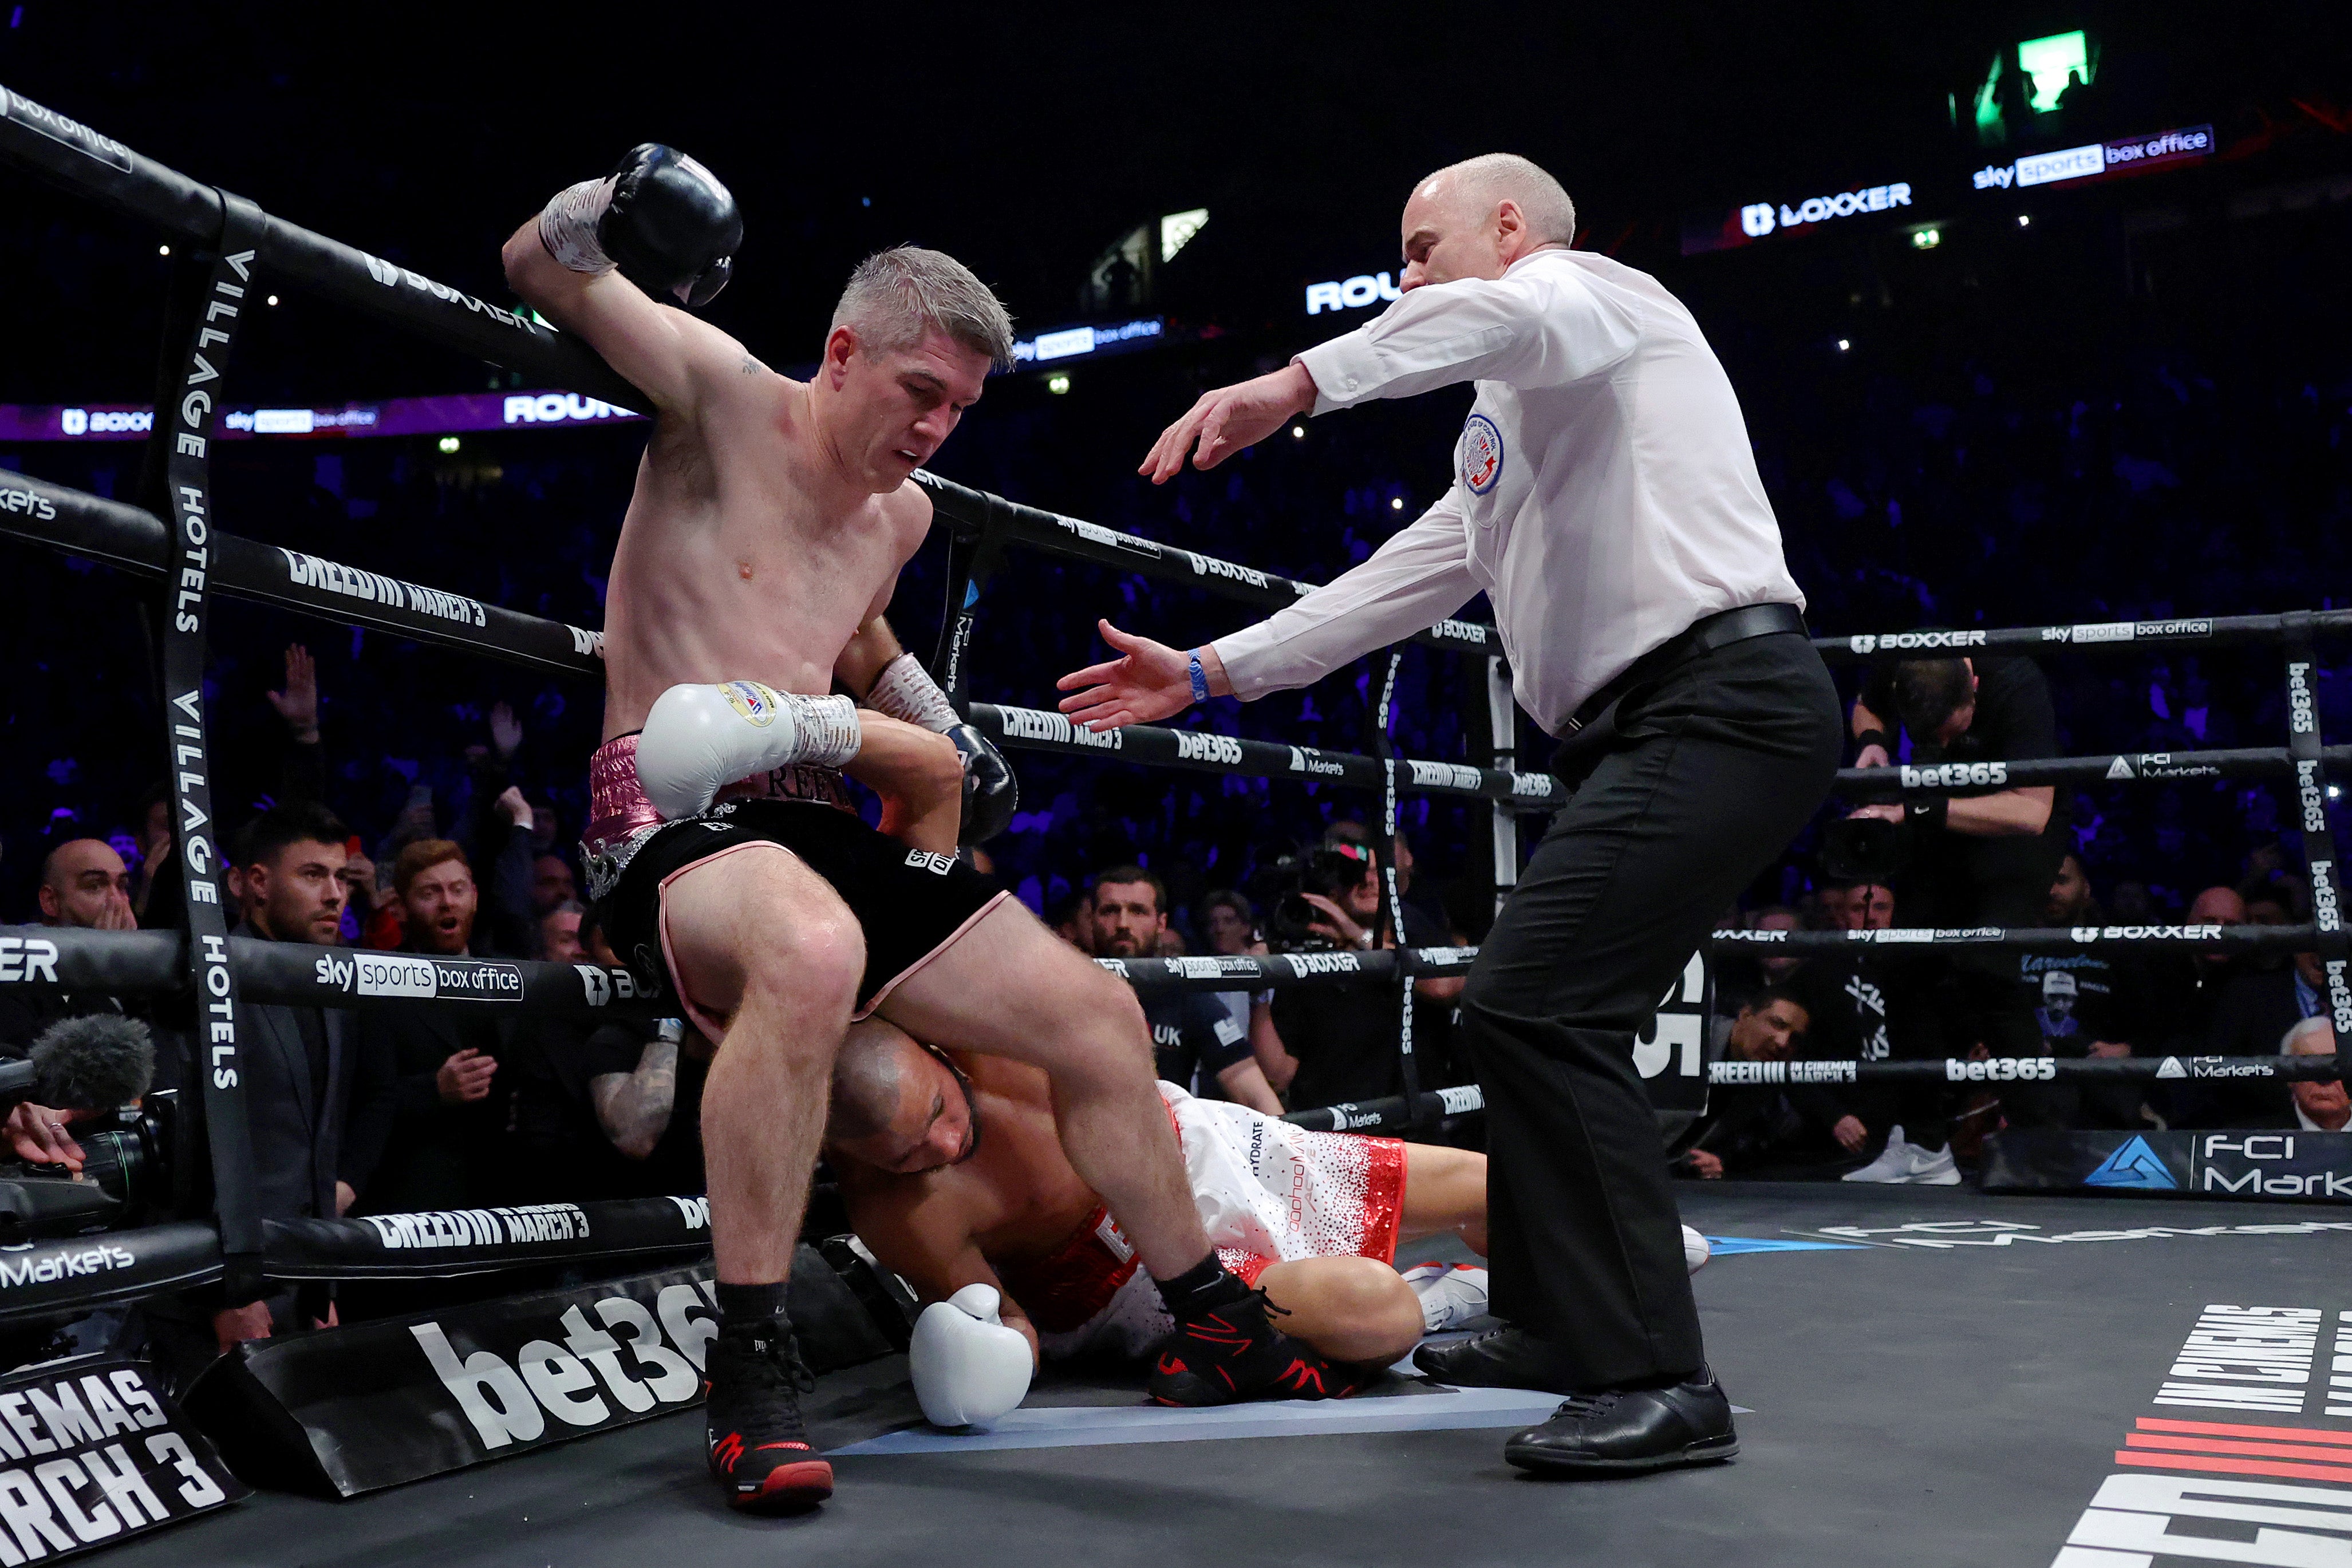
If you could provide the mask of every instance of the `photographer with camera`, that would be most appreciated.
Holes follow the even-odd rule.
[[[148,1103],[157,1056],[147,1024],[112,1012],[66,1018],[42,1030],[22,1060],[0,1064],[0,1103],[9,1106],[0,1128],[12,1158],[0,1157],[0,1247],[125,1228],[173,1217],[171,1095]],[[131,1309],[117,1305],[0,1328],[0,1370],[65,1355],[120,1349]],[[91,1124],[87,1147],[67,1130],[74,1123]]]
[[[1396,994],[1386,987],[1355,986],[1310,991],[1290,987],[1275,992],[1270,1023],[1283,1051],[1297,1062],[1286,1092],[1293,1107],[1309,1109],[1383,1097],[1402,1092],[1401,1030]],[[1362,951],[1394,945],[1386,919],[1384,891],[1375,854],[1366,846],[1342,839],[1276,861],[1268,877],[1266,935],[1274,952]],[[1416,1037],[1423,1009],[1416,998]]]

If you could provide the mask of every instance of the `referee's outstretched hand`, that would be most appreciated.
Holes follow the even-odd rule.
[[[1076,693],[1061,700],[1059,709],[1074,722],[1096,732],[1168,717],[1188,707],[1192,701],[1187,653],[1150,639],[1125,633],[1105,620],[1097,622],[1101,636],[1121,656],[1063,676],[1056,685],[1059,690]],[[1213,694],[1224,691],[1222,664],[1210,665],[1215,658],[1213,648],[1202,650]]]
[[[1277,431],[1291,418],[1312,412],[1318,394],[1316,384],[1303,366],[1294,362],[1272,373],[1203,394],[1186,414],[1164,431],[1137,471],[1157,484],[1165,483],[1181,470],[1189,455],[1199,469],[1210,469],[1235,452],[1255,444]]]

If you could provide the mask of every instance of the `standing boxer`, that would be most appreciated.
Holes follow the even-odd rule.
[[[1165,483],[1189,458],[1205,469],[1302,416],[1470,381],[1477,387],[1447,494],[1369,559],[1265,622],[1188,653],[1101,625],[1118,658],[1064,677],[1063,711],[1097,729],[1161,718],[1208,697],[1293,688],[1453,614],[1481,590],[1491,597],[1520,704],[1563,743],[1553,765],[1576,791],[1536,851],[1468,976],[1461,1019],[1488,1106],[1493,1308],[1511,1327],[1416,1359],[1446,1382],[1551,1389],[1570,1396],[1550,1421],[1509,1438],[1505,1458],[1528,1469],[1608,1475],[1723,1459],[1738,1451],[1727,1400],[1706,1367],[1655,1121],[1631,1057],[1634,1038],[1723,907],[1780,852],[1824,797],[1840,753],[1836,693],[1809,642],[1733,388],[1687,309],[1649,276],[1570,247],[1574,209],[1557,181],[1526,159],[1496,153],[1443,169],[1418,185],[1402,213],[1403,297],[1377,319],[1261,378],[1207,393],[1154,444],[1140,471]]]
[[[724,333],[677,307],[705,304],[726,282],[743,226],[732,197],[705,168],[672,149],[646,143],[611,174],[562,191],[504,246],[507,277],[521,297],[643,392],[656,417],[613,563],[607,603],[605,739],[593,759],[585,860],[614,947],[627,962],[671,975],[684,1009],[718,1045],[703,1096],[702,1128],[721,1327],[706,1361],[709,1467],[738,1507],[806,1508],[831,1495],[833,1472],[810,1442],[796,1398],[807,1376],[783,1314],[784,1282],[824,1121],[828,1074],[852,1018],[876,1012],[942,1046],[1011,1056],[1047,1071],[1069,1161],[1105,1198],[1166,1299],[1177,1329],[1153,1392],[1185,1404],[1296,1392],[1323,1364],[1270,1327],[1263,1300],[1221,1266],[1196,1216],[1172,1128],[1153,1084],[1151,1043],[1133,993],[953,858],[958,821],[1010,816],[1012,776],[913,659],[899,653],[882,618],[900,570],[928,534],[932,507],[909,476],[935,453],[1012,349],[1010,318],[987,287],[950,256],[908,246],[882,252],[858,267],[835,308],[818,371],[806,384],[775,374]],[[883,833],[844,807],[843,769],[885,793]]]

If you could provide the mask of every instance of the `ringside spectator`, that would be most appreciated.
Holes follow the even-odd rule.
[[[1142,993],[1140,998],[1154,1043],[1157,1076],[1195,1094],[1231,1100],[1277,1116],[1282,1108],[1250,1048],[1246,1030],[1215,995],[1160,989]],[[1157,873],[1139,865],[1119,865],[1100,872],[1094,880],[1090,924],[1096,957],[1110,958],[1157,956],[1169,923],[1165,884]]]
[[[363,1015],[362,1043],[396,1086],[396,1112],[370,1202],[376,1212],[459,1208],[499,1200],[510,1182],[508,1106],[497,1082],[501,1052],[514,1039],[515,1019],[477,1009],[446,1008],[429,1009],[381,1009]],[[449,957],[482,956],[474,941],[479,898],[464,849],[451,840],[421,840],[404,847],[394,865],[394,886],[405,913],[406,949],[424,955]]]
[[[1955,777],[1933,793],[1914,794],[1903,803],[1862,805],[1851,815],[1904,823],[1913,841],[1905,896],[1911,924],[1936,927],[2033,926],[2042,917],[2070,837],[2066,810],[2051,786],[2003,786],[1989,766],[1977,783],[1976,765],[2059,756],[2054,705],[2041,669],[2024,657],[1908,659],[1877,671],[1851,711],[1859,767],[1885,767],[1892,761],[1888,725],[1897,721],[1911,741],[1911,764],[1924,771],[1951,766]],[[2045,1051],[2035,997],[2020,977],[2013,953],[1962,947],[1948,962],[1973,1032],[2002,1057],[2038,1057]],[[2058,1085],[2005,1085],[2004,1108],[2013,1125],[2063,1125],[2064,1099],[2044,1092]]]
[[[260,1212],[265,1218],[333,1218],[347,1212],[368,1184],[388,1117],[391,1085],[365,1059],[352,1016],[341,1009],[247,1002],[242,1007],[243,1084]],[[324,807],[310,801],[277,806],[247,825],[235,841],[236,865],[247,913],[234,935],[263,940],[332,946],[339,941],[345,891],[341,874],[349,830]],[[223,1306],[217,1291],[156,1299],[143,1304],[157,1357],[182,1383],[236,1343],[334,1321],[325,1287],[288,1288],[248,1306]],[[187,1097],[183,1109],[201,1116],[202,1098]]]
[[[2294,1125],[2307,1132],[2344,1132],[2352,1123],[2352,1098],[2348,1098],[2344,1082],[2340,1080],[2298,1081],[2289,1085]],[[2323,1014],[2302,1019],[2289,1030],[2281,1045],[2282,1054],[2316,1056],[2336,1055],[2338,1046],[2331,1021]]]
[[[1676,1164],[1679,1171],[1706,1179],[1762,1172],[1811,1171],[1837,1157],[1839,1151],[1826,1126],[1809,1117],[1781,1085],[1721,1085],[1710,1091],[1708,1111],[1692,1145]],[[1761,1062],[1789,1061],[1797,1051],[1812,1020],[1803,1002],[1789,992],[1769,988],[1742,1003],[1733,1017],[1717,1020],[1708,1059]]]
[[[37,898],[43,925],[95,930],[126,931],[137,928],[131,900],[131,873],[116,850],[104,841],[81,837],[58,843],[43,859]],[[118,998],[104,993],[69,992],[12,987],[0,991],[0,1056],[19,1057],[50,1024],[70,1018],[130,1011]]]

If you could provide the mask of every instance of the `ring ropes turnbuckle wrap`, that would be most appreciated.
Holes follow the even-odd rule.
[[[215,262],[233,274],[262,270],[444,346],[625,408],[639,401],[639,393],[583,347],[525,315],[499,308],[409,269],[272,216],[0,88],[0,161],[243,262]],[[193,664],[200,682],[182,690],[197,694],[193,736],[169,737],[197,748],[184,760],[203,761],[200,680],[205,648],[203,611],[213,590],[350,624],[372,626],[512,662],[583,675],[601,675],[599,634],[297,552],[275,549],[215,528],[201,471],[190,481],[185,465],[173,481],[192,483],[203,501],[194,511],[173,507],[180,528],[168,529],[153,512],[17,476],[0,474],[0,532],[110,562],[145,577],[166,577],[180,569],[173,552],[194,546],[206,550],[190,627],[173,622],[173,638],[166,643],[167,692]],[[974,704],[970,716],[1009,746],[1081,752],[1118,751],[1123,760],[1271,777],[1293,776],[1383,790],[1383,821],[1393,824],[1393,790],[1486,798],[1496,803],[1498,845],[1509,810],[1549,810],[1566,796],[1548,775],[1395,759],[1385,752],[1387,712],[1381,713],[1380,757],[1324,753],[1190,731],[1133,726],[1114,748],[1075,739],[1058,713]],[[976,492],[926,472],[917,475],[951,529],[975,538],[992,532],[1003,542],[1199,587],[1222,597],[1274,608],[1294,601],[1312,586]],[[0,1262],[10,1277],[40,1275],[58,1294],[0,1301],[0,1322],[54,1314],[57,1311],[221,1275],[224,1233],[209,1225],[182,1223],[40,1246]],[[201,921],[189,938],[167,933],[0,932],[0,983],[23,980],[27,954],[46,943],[55,973],[79,972],[87,949],[120,946],[130,967],[164,963],[173,986],[194,985],[208,997],[225,979],[234,998],[243,975],[253,998],[303,994],[299,984],[282,992],[261,973],[295,955],[249,953],[240,942],[208,947]],[[2130,642],[2249,641],[2294,636],[2303,647],[2313,634],[2352,631],[2352,611],[2215,619],[2205,621],[1992,630],[1948,635],[1979,648],[2113,647]],[[2347,993],[2340,955],[2345,939],[2331,887],[2318,928],[2236,928],[2227,939],[2037,932],[1987,933],[1859,934],[1879,941],[1984,942],[2036,949],[2046,944],[2107,941],[2229,948],[2322,941],[2340,956],[2329,966],[2331,1002],[2340,1027],[2352,1028],[2352,998]],[[1357,966],[1345,973],[1303,962],[1327,954],[1260,960],[1256,986],[1391,979],[1405,997],[1415,967],[1465,963],[1474,954],[1464,949],[1433,949],[1407,958],[1393,951],[1352,955]],[[1407,1125],[1427,1117],[1475,1110],[1477,1090],[1461,1087],[1379,1103],[1293,1113],[1301,1124],[1357,1128]],[[2298,731],[2293,754],[2180,754],[2179,761],[2211,764],[2230,773],[2272,771],[2284,759],[2307,782],[2323,770],[2346,767],[2346,749],[2319,747],[2315,721]],[[513,966],[521,993],[513,1005],[570,1012],[594,986],[579,971],[582,999],[571,1001],[572,980],[541,974],[559,966]],[[1412,640],[1486,656],[1490,674],[1499,674],[1498,640],[1491,625],[1447,620]],[[289,1249],[282,1226],[262,1226],[258,1272],[265,1278],[331,1277],[312,1270],[334,1267]],[[1893,657],[1928,645],[1918,633],[1815,640],[1831,657]],[[1163,961],[1126,960],[1125,970],[1133,983],[1235,989],[1234,976],[1153,967]],[[218,401],[216,393],[158,421],[158,439],[173,443],[164,455],[198,456],[177,451],[181,435],[202,437],[198,428]],[[226,1213],[251,1197],[249,1149],[244,1168],[216,1151],[216,1174]],[[209,815],[209,801],[174,778],[181,855],[187,856],[192,841],[190,805]],[[217,318],[192,323],[190,356],[178,361],[182,379],[197,372],[196,350],[227,346],[205,335],[223,331]],[[223,1076],[211,1092],[222,1097],[221,1109],[207,1105],[217,1125],[241,1118],[242,1082]],[[149,1257],[110,1264],[94,1279],[95,1264],[68,1256],[74,1249],[127,1254],[135,1240]],[[337,1006],[413,1005],[426,998],[387,996],[366,999],[346,994]],[[512,1261],[536,1261],[550,1255],[531,1249],[566,1243],[525,1239]],[[2306,810],[2306,848],[2332,848],[2322,817],[2312,831]],[[304,1221],[331,1239],[360,1221]],[[350,958],[412,959],[409,955],[367,955],[349,948],[320,951]],[[2102,759],[2053,759],[2027,766],[2075,769]],[[233,1227],[238,1247],[254,1248],[252,1231],[239,1221]],[[193,541],[185,536],[188,517],[201,517],[204,536]],[[2088,1064],[2108,1071],[2122,1064],[2058,1062],[2067,1076]],[[1903,780],[1901,788],[1943,789],[1961,787],[1939,781],[1921,786]],[[1877,778],[1842,779],[1855,786],[1886,788]],[[170,503],[169,487],[148,492],[151,502]],[[2323,872],[2333,866],[2333,853],[2310,856]],[[655,1199],[643,1203],[691,1206],[692,1199]],[[234,1046],[234,1006],[228,1016],[226,1045]],[[182,395],[194,388],[175,382],[168,391]],[[568,1256],[596,1255],[594,1244]],[[159,1281],[123,1288],[131,1278]],[[181,402],[177,396],[158,399],[164,407]],[[240,1269],[255,1250],[236,1254]],[[238,287],[250,286],[248,277],[230,280]],[[1872,1071],[1906,1064],[1869,1063]],[[207,301],[206,309],[239,296]],[[596,971],[615,986],[614,972]],[[2148,769],[2131,776],[2164,777]],[[174,752],[174,775],[184,758]]]
[[[226,1304],[241,1308],[267,1294],[261,1270],[263,1240],[243,1082],[238,1000],[228,956],[211,789],[205,695],[211,550],[210,432],[254,277],[262,215],[256,204],[217,191],[219,219],[211,261],[187,261],[178,269],[167,334],[176,328],[185,348],[163,366],[147,463],[149,497],[162,502],[173,519],[160,643],[173,841],[183,877],[187,942],[184,956],[193,985],[194,1067],[206,1123]],[[187,285],[200,277],[201,287],[191,298]]]

